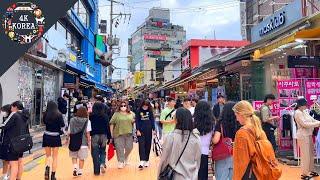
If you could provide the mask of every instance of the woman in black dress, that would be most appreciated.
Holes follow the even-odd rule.
[[[49,101],[47,105],[47,109],[45,113],[44,114],[43,121],[46,127],[46,129],[43,136],[43,142],[42,146],[45,148],[46,158],[45,179],[47,180],[49,179],[50,169],[50,158],[52,158],[52,167],[51,180],[56,180],[55,174],[56,172],[58,156],[58,148],[62,146],[61,139],[60,135],[64,133],[60,130],[65,126],[62,114],[59,112],[58,107],[56,103],[52,101]]]
[[[5,131],[3,130],[1,130],[0,137],[0,159],[2,159],[3,165],[3,179],[9,179],[8,169],[9,167],[9,162],[7,161],[6,154],[6,150],[3,139],[4,141]],[[11,112],[11,105],[9,104],[2,107],[1,108],[1,114],[3,118],[3,122],[1,123],[5,123],[5,122],[8,118]]]
[[[1,125],[1,129],[5,132],[3,140],[6,151],[5,153],[6,159],[9,163],[10,167],[10,179],[21,179],[23,171],[23,165],[22,161],[23,153],[18,153],[12,150],[10,146],[10,141],[16,137],[17,137],[28,133],[27,122],[28,118],[25,118],[22,112],[19,112],[24,109],[22,103],[19,101],[17,101],[11,104],[11,113],[4,123]]]

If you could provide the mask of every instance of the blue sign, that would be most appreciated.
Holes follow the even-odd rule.
[[[299,20],[303,17],[302,14],[302,9],[301,0],[295,0],[295,1],[285,6],[271,15],[255,26],[254,25],[251,29],[251,41],[254,42],[264,38],[267,35],[278,31],[290,25]]]

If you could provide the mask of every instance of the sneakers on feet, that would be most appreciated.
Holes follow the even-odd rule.
[[[145,161],[144,163],[144,161],[140,161],[138,168],[141,170],[143,169]]]
[[[107,172],[106,171],[106,165],[105,164],[100,166],[100,171],[103,173]]]
[[[118,169],[123,169],[124,167],[124,163],[123,162],[119,162],[118,165]]]
[[[149,165],[149,161],[145,161],[144,163],[144,167],[149,167],[150,163]]]
[[[76,168],[73,170],[73,175],[74,177],[78,176],[78,172]]]
[[[82,170],[79,169],[77,172],[77,176],[82,176],[83,173]]]
[[[5,180],[9,180],[10,176],[6,175],[4,175],[2,179]]]

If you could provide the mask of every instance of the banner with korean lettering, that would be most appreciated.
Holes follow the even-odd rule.
[[[320,101],[320,81],[319,79],[317,80],[306,80],[305,83],[305,98],[307,99],[308,103],[308,105],[312,105],[314,100],[317,100],[318,104]]]
[[[277,84],[278,93],[280,108],[281,109],[287,108],[293,104],[294,104],[298,97],[299,96],[303,95],[301,89],[301,80],[291,79],[289,80],[279,80]]]
[[[295,132],[290,131],[290,129],[292,129],[292,125],[291,118],[286,118],[292,116],[291,111],[293,111],[293,106],[292,106],[296,101],[298,97],[299,96],[303,95],[303,91],[301,87],[301,80],[295,79],[290,79],[288,80],[279,80],[277,84],[278,93],[279,109],[279,115],[281,119],[278,124],[278,126],[277,130],[279,135],[280,135],[278,141],[280,151],[281,150],[290,150],[294,148],[293,145],[292,137]],[[291,127],[289,126],[289,131],[287,125],[288,124],[291,124]]]
[[[270,108],[273,116],[278,116],[279,114],[279,103],[278,101],[274,101],[271,107]],[[260,110],[260,109],[264,102],[262,101],[253,101],[252,103],[255,110]]]

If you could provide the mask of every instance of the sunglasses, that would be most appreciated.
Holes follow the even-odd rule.
[[[128,107],[126,105],[122,105],[119,107]]]

